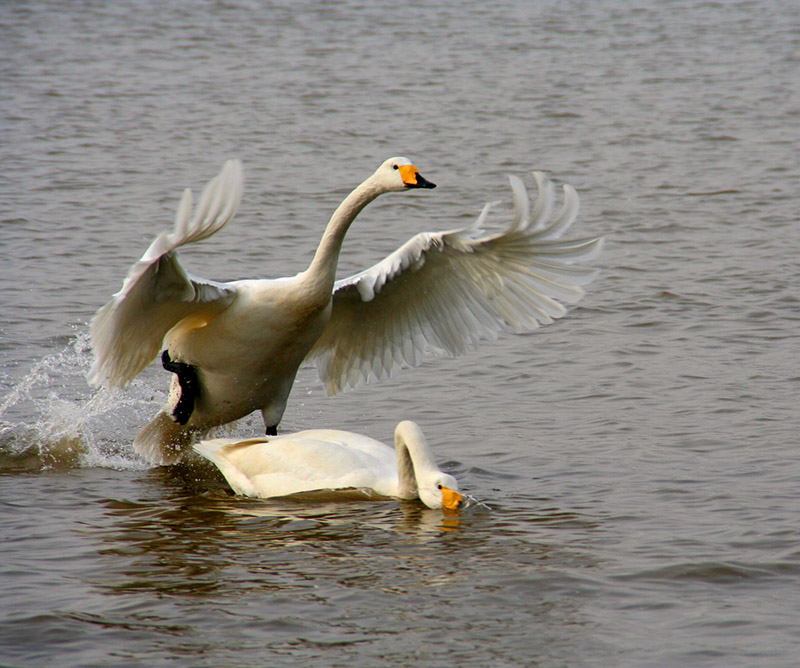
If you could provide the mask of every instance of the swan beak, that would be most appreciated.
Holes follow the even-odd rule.
[[[458,492],[442,485],[441,492],[442,492],[443,508],[452,511],[456,511],[462,507],[463,503],[463,496]]]
[[[435,184],[425,179],[413,165],[404,165],[399,167],[400,174],[404,184],[408,188],[419,188],[432,189],[436,187]]]

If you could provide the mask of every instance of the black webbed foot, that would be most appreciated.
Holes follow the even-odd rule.
[[[277,431],[277,425],[266,426],[266,435],[269,436],[277,436],[278,432]]]
[[[178,378],[179,385],[181,389],[178,401],[172,412],[172,416],[180,425],[185,425],[191,417],[199,390],[198,376],[195,367],[187,363],[172,361],[167,349],[162,352],[162,365],[165,370],[175,373]]]

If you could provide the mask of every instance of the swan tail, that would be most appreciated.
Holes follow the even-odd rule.
[[[231,441],[228,439],[211,439],[192,444],[193,449],[199,454],[213,463],[219,465],[219,450]]]
[[[232,438],[217,438],[213,439],[205,439],[191,444],[194,451],[215,465],[223,474],[227,479],[231,474],[235,475],[235,471],[224,455],[223,450],[227,447],[236,445],[239,440]],[[248,440],[247,444],[251,444]]]
[[[196,452],[214,464],[223,475],[233,491],[238,494],[255,497],[266,497],[280,494],[265,494],[256,488],[246,472],[239,470],[236,465],[227,457],[235,450],[265,443],[264,437],[243,440],[234,438],[220,438],[204,440],[195,443],[191,446]]]
[[[138,434],[134,441],[134,450],[149,463],[155,465],[173,465],[181,461],[184,453],[191,443],[195,431],[176,422],[162,411]]]

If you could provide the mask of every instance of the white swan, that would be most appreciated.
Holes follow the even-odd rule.
[[[194,449],[217,466],[235,492],[242,495],[269,498],[314,491],[352,489],[369,490],[383,496],[410,499],[418,498],[430,508],[458,509],[464,504],[455,478],[439,470],[420,427],[412,421],[402,421],[395,428],[395,450],[377,440],[352,432],[327,429],[313,429],[292,434],[248,439],[213,439],[194,444]]]
[[[582,286],[594,278],[596,271],[572,263],[593,257],[601,248],[602,239],[561,240],[578,213],[578,199],[574,189],[564,185],[564,204],[559,214],[552,216],[556,189],[543,173],[533,172],[540,193],[532,209],[522,181],[510,176],[515,208],[512,224],[503,232],[481,237],[489,204],[471,227],[444,232],[418,234],[387,258],[363,272],[335,282],[335,272],[344,235],[359,212],[381,193],[433,187],[406,158],[391,158],[346,197],[331,217],[309,268],[293,277],[219,283],[191,276],[181,267],[175,250],[182,245],[212,236],[234,216],[242,194],[241,163],[230,160],[206,187],[192,217],[192,196],[188,188],[180,201],[173,231],[161,233],[131,269],[121,289],[92,319],[91,334],[96,357],[88,378],[94,385],[123,386],[149,365],[163,345],[162,365],[174,373],[169,403],[134,440],[136,451],[153,464],[177,463],[195,434],[261,410],[268,436],[276,432],[299,366],[305,360],[315,363],[329,395],[372,377],[385,378],[401,365],[417,365],[423,351],[454,355],[501,330],[526,331],[564,315],[567,309],[558,300],[574,304],[583,294]]]

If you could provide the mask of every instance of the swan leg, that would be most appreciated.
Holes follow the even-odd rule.
[[[274,401],[268,406],[261,409],[262,418],[265,429],[266,436],[278,436],[278,425],[280,424],[286,405],[285,400],[277,402]],[[291,387],[292,377],[289,382],[289,387]]]
[[[181,425],[187,424],[193,412],[196,398],[199,392],[199,384],[196,368],[188,363],[173,361],[165,348],[162,354],[162,365],[164,369],[176,374],[180,387],[180,396],[172,412],[172,416],[177,423]]]

